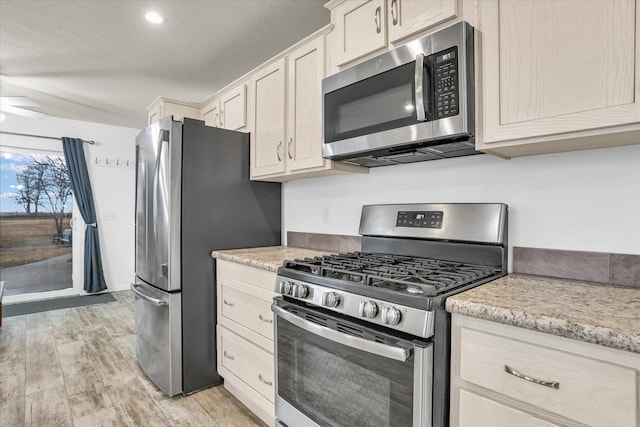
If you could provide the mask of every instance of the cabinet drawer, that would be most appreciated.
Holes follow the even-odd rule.
[[[273,341],[273,314],[271,310],[271,300],[267,301],[237,290],[227,286],[221,286],[222,310],[222,316],[232,320],[250,329]]]
[[[523,412],[519,411],[486,398],[476,395],[465,390],[461,390],[460,395],[460,410],[459,427],[474,427],[481,426],[504,427],[552,427],[556,425],[531,416]]]
[[[520,341],[506,337],[485,333],[470,329],[461,328],[460,378],[464,380],[549,411],[591,426],[604,426],[630,427],[635,426],[636,416],[636,374],[634,370],[570,353]],[[506,366],[530,378],[559,383],[558,389],[534,383],[506,372]]]
[[[274,402],[274,389],[273,385],[274,377],[274,356],[224,328],[219,328],[221,348],[218,350],[222,353],[221,362],[223,367],[235,375],[271,402]]]
[[[255,286],[259,288],[273,292],[275,286],[276,274],[277,273],[253,267],[252,267],[229,261],[221,260],[217,260],[216,264],[218,281],[224,283],[226,279],[231,279],[251,285]]]

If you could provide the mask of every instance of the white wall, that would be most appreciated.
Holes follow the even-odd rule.
[[[127,289],[134,275],[134,216],[135,182],[135,137],[140,130],[136,129],[56,118],[46,118],[38,120],[31,120],[7,114],[6,120],[0,124],[0,130],[58,137],[64,136],[89,140],[94,140],[97,144],[84,146],[92,185],[100,235],[102,256],[105,279],[110,290]],[[27,144],[32,148],[43,147],[47,149],[60,145],[56,141],[5,135],[1,135],[0,144],[7,145]],[[84,228],[80,215],[74,212],[74,259],[77,251],[83,246]],[[105,167],[105,158],[129,161],[130,167]],[[74,263],[74,282],[83,281],[82,263]],[[96,165],[95,160],[97,156],[103,165]]]
[[[334,234],[358,235],[361,205],[383,203],[458,202],[502,202],[509,205],[509,246],[531,247],[636,254],[640,254],[640,145],[577,152],[524,157],[505,160],[488,155],[482,155],[370,169],[369,175],[350,175],[292,181],[283,186],[284,231],[295,231]],[[328,215],[328,223],[323,223],[323,209]]]

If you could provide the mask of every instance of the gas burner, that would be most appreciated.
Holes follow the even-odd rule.
[[[419,296],[434,296],[455,288],[465,285],[496,274],[496,269],[482,266],[427,258],[378,253],[354,252],[312,258],[308,258],[286,262],[283,267],[303,273],[338,280],[342,282],[369,286],[405,294]]]

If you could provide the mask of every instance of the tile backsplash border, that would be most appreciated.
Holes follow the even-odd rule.
[[[640,288],[640,255],[563,250],[536,248],[514,247],[512,259],[513,272],[527,274],[578,280]],[[334,252],[351,252],[361,250],[362,238],[357,236],[298,232],[288,231],[287,236],[287,242],[288,246],[316,249]]]
[[[513,247],[513,273],[519,273],[587,281],[640,288],[640,255],[578,251],[535,248]]]
[[[348,252],[361,251],[362,236],[337,235],[313,233],[295,232],[287,231],[287,245],[297,247],[322,250],[332,252]]]

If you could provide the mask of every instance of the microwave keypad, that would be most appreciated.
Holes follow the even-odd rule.
[[[434,83],[435,120],[436,119],[459,115],[459,95],[457,47],[455,47],[433,55],[433,60],[435,76]]]

